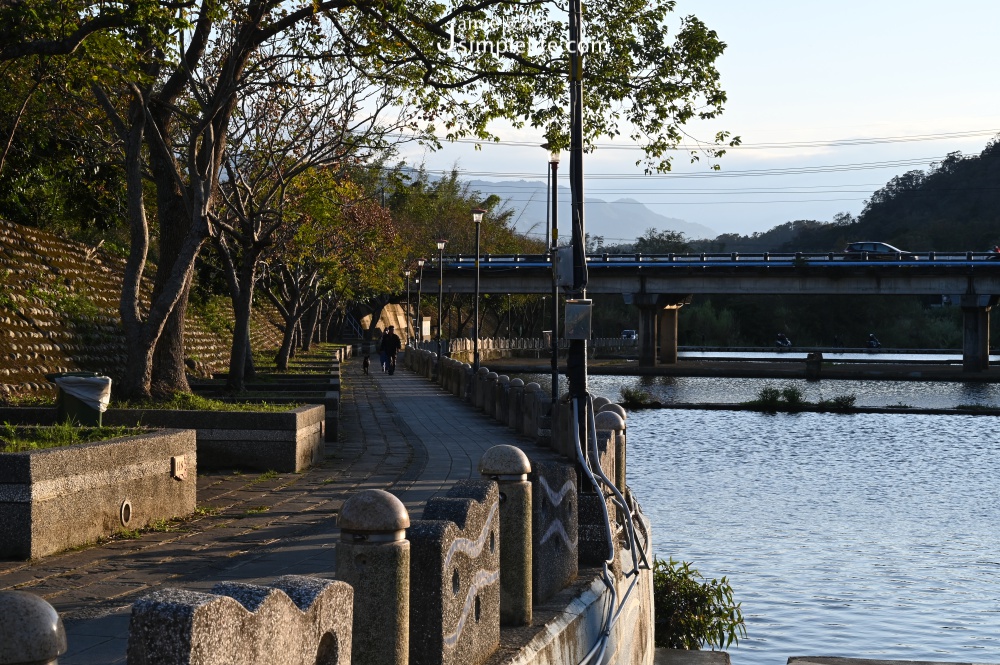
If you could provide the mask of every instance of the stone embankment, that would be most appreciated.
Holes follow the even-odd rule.
[[[47,373],[84,370],[94,371],[116,377],[125,360],[124,340],[118,312],[125,259],[97,248],[63,240],[49,233],[0,220],[0,395],[52,392],[54,387],[44,379]],[[202,316],[195,307],[188,307],[184,351],[191,371],[205,376],[225,368],[229,358],[230,338],[223,324]],[[280,343],[280,332],[264,310],[256,313],[252,327],[253,342],[260,348],[276,348]],[[147,279],[143,291],[148,296],[152,288]],[[147,267],[147,277],[153,268]]]

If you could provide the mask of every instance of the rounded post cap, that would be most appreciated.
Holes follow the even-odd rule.
[[[525,385],[523,380],[519,378],[515,378],[510,381],[510,387],[514,388],[519,387],[524,387],[524,384]]]
[[[594,397],[593,402],[595,412],[599,412],[602,406],[612,403],[610,402],[612,401],[604,397]]]
[[[56,611],[48,602],[36,595],[22,591],[0,591],[0,664],[39,663],[52,663],[67,650],[67,638],[61,619]]]
[[[497,373],[495,372],[488,372],[486,375],[486,380],[491,381],[496,381],[498,377]]]
[[[525,385],[525,391],[528,392],[541,391],[541,385],[535,382],[531,382]]]
[[[527,474],[531,472],[530,462],[526,454],[515,446],[502,444],[491,447],[483,454],[479,463],[479,472],[485,476],[518,476]]]
[[[620,404],[611,403],[601,407],[598,411],[598,413],[610,412],[617,413],[623,420],[623,421],[627,420],[627,412]]]
[[[510,380],[509,376],[505,375],[499,375],[497,378],[498,383],[505,384],[509,384]]]
[[[398,498],[386,491],[374,489],[358,492],[346,500],[341,509],[338,519],[338,525],[342,531],[353,532],[394,532],[404,530],[410,526],[409,515],[404,505]]]
[[[478,370],[478,374],[485,377],[486,375],[490,373],[489,369],[481,366]]]
[[[597,430],[610,430],[621,431],[625,429],[625,420],[619,415],[612,411],[602,411],[597,414],[595,418],[595,425]]]

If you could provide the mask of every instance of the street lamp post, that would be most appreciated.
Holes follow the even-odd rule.
[[[423,281],[423,270],[425,263],[425,259],[419,258],[417,262],[419,270],[419,275],[417,279],[418,292],[415,317],[417,330],[416,337],[419,342],[423,342],[421,311],[421,300]]]
[[[403,271],[406,279],[406,316],[407,320],[406,333],[406,344],[408,345],[411,336],[410,332],[413,320],[411,315],[412,313],[410,307],[410,277],[412,273],[412,269],[407,268]]]
[[[557,176],[560,157],[560,150],[547,143],[541,146],[549,150],[550,156],[549,160],[551,189],[551,244],[549,248],[552,271],[552,290],[553,308],[551,322],[552,329],[551,350],[551,398],[553,414],[559,399],[559,382],[558,361],[559,339],[558,331],[559,319],[558,314],[559,290],[556,272],[556,258],[558,234],[558,193]]]
[[[439,253],[438,262],[439,269],[438,292],[438,316],[437,339],[437,345],[438,363],[442,356],[442,343],[441,339],[442,325],[443,284],[443,250],[448,240],[442,239],[437,240],[436,245]]]
[[[483,216],[486,211],[480,208],[472,209],[472,216],[476,227],[475,246],[475,311],[473,337],[474,350],[473,359],[473,371],[475,375],[480,366],[480,354],[479,350],[480,322],[479,312],[480,296],[480,252],[481,224]]]

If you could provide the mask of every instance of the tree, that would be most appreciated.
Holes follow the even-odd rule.
[[[682,232],[668,230],[658,231],[654,228],[648,228],[642,237],[637,238],[634,247],[636,252],[647,254],[657,254],[680,253],[690,251],[690,246],[687,242]]]
[[[286,196],[297,180],[315,169],[331,167],[347,174],[352,163],[375,161],[392,143],[389,133],[401,130],[410,120],[405,112],[387,113],[393,98],[383,87],[368,85],[364,80],[342,74],[341,62],[319,60],[304,67],[296,63],[280,60],[267,71],[259,72],[260,84],[247,84],[248,92],[241,97],[233,116],[223,162],[224,176],[220,185],[220,209],[213,239],[222,261],[234,309],[234,331],[227,384],[231,391],[243,391],[245,374],[252,371],[250,345],[250,318],[259,259],[285,221]],[[311,329],[316,324],[317,310],[326,299],[327,313],[333,312],[328,298],[319,298],[308,314]],[[282,81],[282,85],[269,85],[268,81]]]
[[[120,4],[79,1],[50,8],[41,0],[26,0],[18,5],[38,14],[23,30],[9,20],[19,9],[1,14],[9,45],[0,57],[10,59],[38,53],[74,53],[82,42],[107,34],[134,49],[118,68],[101,69],[94,87],[125,146],[129,219],[133,236],[126,285],[134,284],[144,268],[149,238],[141,176],[148,173],[156,189],[154,222],[159,254],[152,300],[144,317],[132,287],[126,286],[121,307],[130,350],[122,388],[132,396],[187,389],[183,361],[183,321],[195,260],[214,228],[222,161],[234,110],[264,46],[274,45],[280,57],[299,62],[314,58],[341,58],[352,74],[396,90],[399,102],[420,109],[426,131],[444,140],[468,136],[488,140],[492,121],[502,119],[543,129],[551,143],[567,145],[567,60],[566,27],[556,2],[510,3],[505,0],[421,4],[348,0],[192,0],[178,4],[137,0]],[[601,47],[589,48],[584,74],[588,88],[585,112],[586,140],[625,133],[644,144],[647,169],[669,169],[668,151],[682,139],[681,127],[692,120],[717,117],[726,101],[714,63],[725,47],[716,34],[692,16],[682,19],[674,41],[668,40],[666,21],[673,8],[672,0],[619,0],[587,7],[588,34],[600,35]],[[724,145],[729,135],[718,133],[715,147]],[[710,148],[710,157],[725,152]]]
[[[284,320],[282,344],[275,359],[278,369],[286,369],[291,352],[296,328],[310,310],[327,296],[333,295],[336,299],[328,305],[335,308],[340,302],[366,298],[400,288],[399,267],[402,263],[402,248],[396,228],[389,213],[371,200],[362,190],[350,181],[338,180],[337,174],[329,170],[315,170],[294,185],[295,190],[276,240],[268,249],[261,281],[264,294],[278,310]]]

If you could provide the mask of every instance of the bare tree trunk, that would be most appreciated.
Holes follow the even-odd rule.
[[[308,352],[310,349],[318,318],[320,303],[317,301],[308,309],[302,322],[299,342],[302,350]]]

